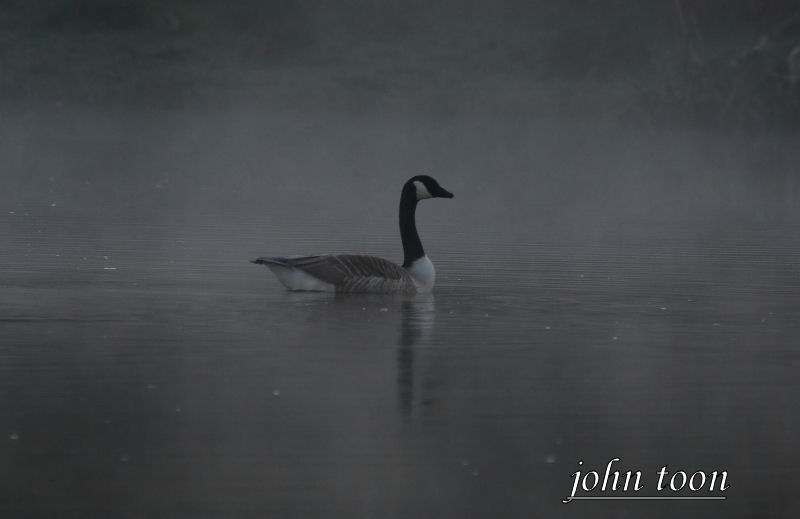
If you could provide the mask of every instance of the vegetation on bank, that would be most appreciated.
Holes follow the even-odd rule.
[[[195,100],[246,98],[285,105],[330,102],[356,107],[398,96],[413,99],[426,109],[455,111],[482,104],[488,109],[570,115],[602,115],[636,122],[727,129],[800,129],[800,0],[708,0],[701,3],[684,0],[583,0],[540,2],[513,0],[490,2],[391,0],[384,2],[349,0],[338,2],[290,0],[219,2],[205,0],[15,0],[0,5],[0,100],[33,102],[48,101],[101,104],[168,105]]]

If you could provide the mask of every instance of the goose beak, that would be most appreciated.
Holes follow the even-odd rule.
[[[450,192],[440,187],[435,196],[437,197],[446,198],[452,198],[454,197],[453,193]]]

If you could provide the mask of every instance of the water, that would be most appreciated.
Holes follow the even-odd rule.
[[[166,153],[158,123],[139,121],[149,132],[124,131],[118,138],[45,136],[51,154],[35,159],[38,176],[24,184],[19,173],[0,219],[4,245],[0,263],[0,458],[4,471],[0,505],[4,517],[331,517],[795,517],[800,511],[795,485],[798,450],[800,251],[794,219],[763,216],[746,221],[721,211],[718,191],[703,211],[691,204],[672,214],[662,209],[681,198],[662,191],[643,200],[629,196],[640,188],[612,176],[612,186],[537,175],[537,154],[512,145],[511,156],[530,166],[485,179],[479,171],[510,153],[497,147],[505,137],[484,142],[492,157],[474,157],[475,125],[405,126],[400,144],[381,121],[348,121],[351,137],[331,137],[296,122],[278,146],[255,151],[221,174],[215,170],[248,142],[208,150],[203,127],[189,121],[201,136],[180,134]],[[262,254],[346,251],[401,258],[394,222],[399,188],[406,173],[435,155],[432,143],[452,139],[452,148],[432,172],[456,198],[423,202],[417,216],[423,241],[438,270],[438,284],[432,297],[287,293],[267,269],[247,262]],[[563,505],[579,465],[600,470],[615,456],[626,470],[642,470],[650,496],[657,469],[728,471],[727,501],[577,501]],[[417,149],[420,164],[390,164],[386,173],[364,176],[362,167],[333,166],[342,176],[325,176],[313,167],[344,162],[369,163]],[[139,176],[97,171],[103,153],[121,156],[110,164]],[[5,163],[33,167],[23,147],[4,156]],[[364,138],[374,158],[354,151]]]

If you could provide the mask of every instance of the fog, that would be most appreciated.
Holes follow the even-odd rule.
[[[0,6],[0,237],[0,464],[5,468],[0,508],[11,517],[160,516],[191,517],[354,516],[375,517],[630,517],[796,517],[798,342],[800,295],[798,93],[785,60],[799,40],[795,2],[642,5],[638,2],[360,2],[138,2],[38,0]],[[248,263],[257,256],[343,252],[371,254],[402,262],[396,207],[403,182],[417,173],[433,175],[456,198],[421,202],[416,218],[423,243],[438,272],[432,297],[354,296],[288,293],[266,269]],[[656,469],[729,471],[727,501],[580,501],[564,504],[580,459],[599,472],[615,456],[626,470],[644,470],[649,497]],[[764,33],[769,42],[751,51]]]

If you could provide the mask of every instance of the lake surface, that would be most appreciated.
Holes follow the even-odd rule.
[[[545,159],[525,144],[507,125],[494,139],[477,124],[403,125],[399,142],[386,122],[350,120],[345,138],[330,121],[310,127],[302,118],[267,123],[289,133],[258,131],[282,142],[264,149],[242,135],[225,142],[222,129],[206,130],[193,119],[165,144],[176,119],[154,117],[125,130],[111,120],[71,119],[71,134],[32,123],[3,156],[15,192],[6,192],[0,223],[0,464],[4,470],[0,514],[10,517],[797,517],[800,432],[800,246],[796,219],[764,213],[762,199],[750,218],[721,211],[734,195],[715,184],[703,200],[704,177],[682,190],[669,191],[667,180],[632,181],[627,173],[602,183],[577,170],[590,163],[591,150],[573,154],[555,177],[537,162],[558,155],[544,129],[531,130],[544,141]],[[423,202],[417,217],[424,246],[437,267],[437,288],[430,297],[287,293],[267,269],[247,262],[258,255],[327,252],[367,252],[395,260],[402,258],[395,220],[400,185],[425,165],[456,198]],[[729,487],[726,501],[576,501],[566,504],[576,470],[602,470],[616,456],[619,470],[642,470],[643,495],[653,496],[657,470],[727,471]],[[415,155],[379,174],[364,173],[383,158]],[[447,157],[432,160],[442,142],[451,142]],[[650,168],[667,148],[646,151]],[[676,207],[691,191],[702,201]],[[42,155],[31,154],[33,141],[46,143]],[[603,153],[598,169],[608,167],[613,153]],[[585,145],[601,134],[578,132]],[[323,174],[326,163],[341,175]],[[473,151],[478,141],[489,156]]]

